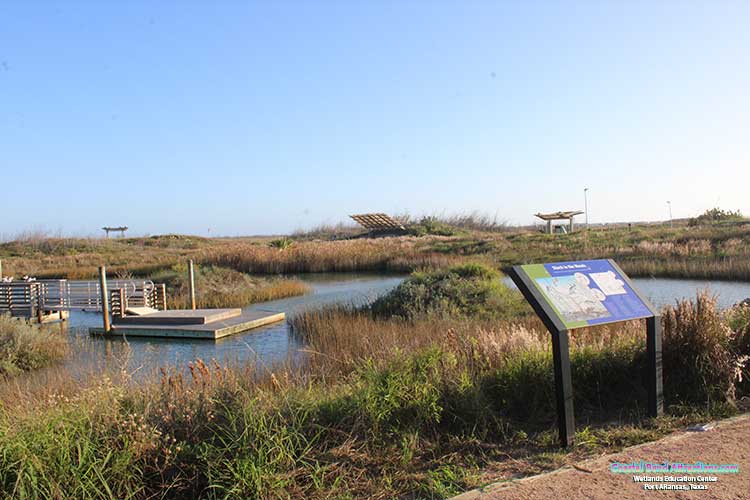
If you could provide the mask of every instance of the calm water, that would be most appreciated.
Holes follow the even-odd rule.
[[[280,322],[214,341],[185,339],[180,340],[147,338],[107,339],[88,335],[88,326],[101,326],[101,313],[72,311],[68,323],[68,331],[74,346],[74,354],[69,366],[78,366],[88,369],[94,367],[104,359],[110,362],[120,362],[130,372],[137,370],[149,370],[161,366],[179,366],[198,358],[208,361],[214,359],[220,362],[240,362],[255,360],[268,364],[285,360],[301,347],[289,333],[287,322]],[[343,273],[333,274],[323,273],[299,277],[310,285],[312,292],[306,295],[250,305],[242,309],[285,312],[288,318],[299,311],[334,303],[363,304],[394,288],[404,278],[398,276]]]
[[[215,341],[130,338],[126,340],[89,337],[87,326],[100,326],[102,317],[97,313],[72,312],[67,331],[73,343],[75,353],[68,362],[68,367],[79,367],[88,370],[103,364],[121,363],[128,372],[149,371],[161,366],[182,366],[197,358],[229,363],[255,361],[268,365],[287,359],[302,347],[291,336],[285,321]],[[339,273],[301,276],[313,289],[309,295],[250,305],[245,310],[284,311],[289,316],[306,309],[334,303],[363,304],[395,287],[404,278],[398,276]],[[647,279],[633,279],[635,283],[657,307],[672,303],[677,299],[693,297],[697,291],[707,288],[718,296],[720,307],[728,307],[750,296],[750,283],[728,282],[708,282],[695,280]]]

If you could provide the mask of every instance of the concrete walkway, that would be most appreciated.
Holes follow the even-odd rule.
[[[654,442],[647,443],[626,449],[620,452],[589,460],[548,473],[512,481],[498,483],[457,496],[452,500],[578,500],[657,498],[731,500],[750,499],[750,415],[745,415],[714,423],[712,429],[704,432],[681,431]],[[656,487],[659,483],[671,486],[707,488],[683,491],[677,490],[644,490],[645,482],[634,482],[634,475],[646,475],[639,472],[620,474],[609,472],[612,462],[630,463],[642,460],[658,463],[669,462],[716,464],[739,464],[739,474],[714,474],[706,473],[689,475],[677,472],[650,475],[679,477],[694,476],[712,476],[718,478],[718,482],[672,482],[662,481],[648,484]]]

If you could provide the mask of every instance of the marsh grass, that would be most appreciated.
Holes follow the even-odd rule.
[[[637,258],[620,260],[623,270],[634,276],[685,279],[722,280],[729,281],[750,281],[750,258],[745,257],[729,258],[720,257],[716,258],[705,257],[694,259],[676,258],[672,259],[666,258]]]
[[[323,224],[307,229],[298,229],[293,232],[291,236],[296,240],[328,240],[345,239],[361,235],[367,231],[363,228],[355,223],[338,223],[336,224]]]
[[[730,309],[726,314],[728,323],[730,328],[733,333],[731,345],[737,357],[734,369],[736,381],[736,390],[739,396],[750,395],[750,303],[747,302],[739,304]]]
[[[67,352],[67,342],[63,336],[48,329],[29,324],[25,320],[14,318],[4,315],[0,315],[0,378],[38,369],[52,364],[64,358]]]
[[[734,401],[738,352],[733,348],[734,334],[731,328],[731,324],[718,310],[715,297],[706,292],[700,292],[693,301],[682,300],[672,307],[665,308],[663,319],[663,359],[667,394],[673,402],[705,404],[709,407],[713,401]]]
[[[213,308],[242,307],[252,303],[302,295],[309,292],[309,287],[301,281],[295,279],[279,278],[264,278],[252,277],[244,273],[231,269],[212,266],[196,266],[195,271],[196,303],[199,308]],[[190,307],[187,278],[187,265],[179,264],[158,272],[150,277],[154,282],[167,284],[168,308],[184,309]]]
[[[300,242],[282,251],[267,246],[242,244],[228,245],[218,249],[208,251],[202,259],[202,263],[226,267],[252,274],[280,274],[318,272],[385,271],[401,272],[410,271],[421,268],[435,268],[449,265],[459,260],[455,257],[423,250],[417,237],[393,237],[391,238],[336,241],[312,241]]]
[[[107,264],[111,272],[128,272],[137,276],[145,276],[192,258],[198,262],[232,268],[241,272],[267,274],[344,271],[387,271],[408,272],[425,268],[439,268],[477,259],[496,268],[525,263],[602,258],[615,258],[625,270],[635,276],[736,280],[750,281],[750,225],[745,221],[689,227],[682,225],[672,228],[662,225],[635,225],[631,227],[598,227],[566,235],[546,235],[528,228],[512,228],[483,216],[436,217],[434,231],[452,236],[436,235],[346,239],[352,229],[346,225],[336,228],[322,228],[293,236],[294,246],[283,249],[269,247],[269,242],[285,238],[237,238],[227,239],[169,235],[141,238],[109,239],[51,238],[46,235],[33,235],[0,245],[0,257],[4,262],[5,274],[88,279],[96,276],[97,266]]]
[[[657,438],[686,424],[732,411],[727,406],[681,405],[671,408],[668,416],[653,421],[642,416],[645,325],[636,322],[579,330],[571,336],[571,361],[578,425],[577,446],[570,454],[559,450],[554,430],[552,359],[548,335],[535,318],[523,318],[518,322],[420,317],[416,319],[379,319],[365,311],[339,307],[305,313],[292,321],[309,345],[307,362],[258,372],[253,366],[229,368],[213,363],[194,362],[187,373],[166,370],[139,384],[116,382],[105,374],[83,379],[78,389],[39,395],[22,405],[8,404],[17,397],[5,391],[0,411],[0,492],[16,498],[60,497],[71,498],[437,498],[520,473],[538,473],[584,456]],[[682,312],[671,331],[689,341],[706,334],[695,329],[692,313]],[[697,369],[675,356],[669,370]],[[710,309],[702,310],[699,317],[714,320]],[[696,368],[708,372],[716,368],[703,364]]]

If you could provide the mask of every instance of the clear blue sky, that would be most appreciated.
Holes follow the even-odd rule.
[[[547,2],[410,1],[252,2],[66,2],[10,0],[0,4],[0,235],[11,236],[25,230],[41,229],[68,234],[98,234],[100,226],[127,224],[135,235],[174,232],[224,235],[277,233],[345,219],[347,214],[368,211],[424,213],[486,212],[515,223],[531,223],[533,212],[583,208],[583,187],[590,187],[591,221],[666,219],[669,199],[676,217],[693,215],[715,205],[750,212],[750,63],[750,2],[631,1]]]

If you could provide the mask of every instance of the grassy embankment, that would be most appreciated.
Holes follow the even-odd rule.
[[[736,308],[720,314],[709,296],[701,296],[664,312],[664,368],[668,415],[656,420],[644,419],[641,411],[646,398],[642,377],[645,363],[643,325],[636,322],[576,332],[572,339],[571,356],[578,426],[577,447],[567,454],[557,447],[554,426],[552,362],[548,336],[514,293],[500,286],[493,270],[471,266],[417,275],[371,307],[358,310],[340,307],[307,313],[293,320],[294,329],[308,342],[309,362],[256,375],[253,368],[231,370],[196,362],[189,377],[167,374],[149,384],[123,385],[98,376],[98,382],[15,406],[10,393],[0,407],[0,492],[12,497],[122,498],[441,498],[491,480],[549,469],[575,457],[659,437],[688,422],[733,413],[735,401],[750,390],[735,378],[750,339],[750,308]]]
[[[0,245],[0,254],[6,274],[77,278],[94,278],[98,265],[107,264],[111,273],[147,276],[192,258],[201,263],[256,274],[356,271],[384,271],[409,272],[423,268],[439,268],[470,260],[501,268],[520,263],[598,258],[614,258],[633,276],[742,280],[750,281],[750,225],[741,220],[730,220],[726,223],[704,223],[693,226],[681,223],[672,228],[662,225],[635,225],[632,229],[627,227],[594,228],[568,235],[547,235],[527,229],[507,227],[492,220],[474,216],[444,219],[426,218],[408,225],[413,235],[393,238],[338,240],[357,232],[347,226],[323,227],[288,238],[246,238],[216,239],[171,235],[143,238],[112,239],[28,238]]]
[[[433,221],[413,231],[420,234],[427,230],[426,236],[407,236],[377,239],[333,240],[300,238],[283,251],[241,242],[206,249],[202,257],[203,262],[224,266],[251,273],[284,273],[338,271],[411,271],[422,268],[438,268],[470,260],[501,268],[521,263],[604,258],[614,258],[632,276],[735,280],[750,281],[750,225],[742,223],[730,224],[714,224],[692,227],[683,224],[674,228],[646,225],[632,227],[598,228],[567,235],[548,235],[529,230],[483,231],[457,228]]]
[[[195,236],[168,235],[139,238],[53,238],[40,235],[28,235],[13,241],[0,244],[0,257],[3,261],[3,273],[7,275],[19,277],[25,275],[44,278],[96,279],[99,266],[106,265],[110,274],[124,274],[138,276],[147,276],[157,271],[185,261],[212,246],[221,244],[221,240],[203,238]]]
[[[560,237],[529,233],[508,236],[506,251],[497,253],[493,260],[503,267],[523,261],[534,262],[591,258],[615,258],[625,271],[634,276],[732,280],[750,281],[750,225],[745,224],[667,228],[663,226],[607,229],[584,231]]]

